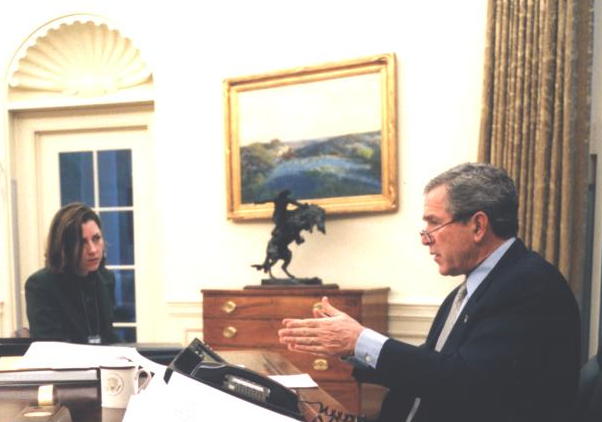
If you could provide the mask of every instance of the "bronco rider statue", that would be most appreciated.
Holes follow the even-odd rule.
[[[325,234],[324,210],[319,206],[301,203],[290,196],[291,192],[287,189],[282,191],[273,199],[257,202],[261,203],[274,202],[274,210],[272,216],[275,226],[271,233],[271,238],[268,243],[265,261],[261,264],[251,265],[256,269],[269,273],[270,277],[268,284],[286,281],[278,284],[319,284],[319,279],[296,279],[287,269],[293,254],[287,246],[294,240],[297,245],[305,242],[300,233],[302,229],[312,232],[314,227]],[[275,279],[270,268],[279,260],[283,260],[282,269],[290,279]],[[296,206],[295,210],[288,210],[289,204]]]
[[[287,216],[286,212],[287,210],[288,204],[296,205],[297,209],[307,205],[297,201],[296,199],[289,197],[291,193],[287,188],[278,194],[274,199],[262,202],[274,202],[274,210],[272,215],[272,219],[275,225],[275,226],[272,232],[272,236],[277,236],[284,232],[286,226]],[[299,244],[303,242],[302,237],[301,240],[296,242]]]

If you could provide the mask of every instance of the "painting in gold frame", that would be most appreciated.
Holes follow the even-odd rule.
[[[397,158],[396,62],[394,54],[383,54],[363,58],[224,80],[226,135],[227,199],[227,217],[234,220],[247,220],[268,218],[274,208],[269,201],[284,189],[290,190],[295,199],[320,205],[329,214],[380,212],[396,210],[398,205]]]

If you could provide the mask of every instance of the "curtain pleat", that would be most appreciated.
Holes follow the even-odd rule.
[[[479,149],[479,160],[503,167],[516,182],[519,198],[519,236],[532,248],[558,267],[568,280],[576,294],[580,289],[584,255],[589,126],[593,23],[593,0],[489,0],[482,116]]]

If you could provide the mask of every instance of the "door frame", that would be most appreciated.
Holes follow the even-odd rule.
[[[153,119],[154,105],[152,101],[132,104],[118,104],[72,108],[62,108],[14,111],[10,113],[10,135],[9,139],[10,161],[10,178],[13,194],[8,207],[12,222],[9,226],[10,238],[15,239],[12,259],[13,267],[11,280],[7,280],[12,286],[9,302],[13,302],[12,310],[12,330],[27,324],[24,301],[24,282],[28,275],[43,266],[43,242],[38,241],[45,238],[47,230],[42,223],[42,214],[35,205],[38,201],[41,184],[45,183],[35,166],[39,161],[37,144],[42,134],[48,133],[122,129],[141,129],[148,133],[149,144],[144,158],[150,168],[154,169],[153,140]],[[158,317],[161,300],[157,268],[153,267],[158,261],[154,255],[154,248],[150,247],[146,249],[144,270],[137,274],[137,278],[144,279],[144,300],[139,300],[142,287],[138,281],[136,290],[137,332],[139,341],[154,341],[153,327],[156,323],[153,317]],[[156,220],[154,197],[150,188],[151,194],[145,200],[146,220]],[[138,241],[152,246],[152,233],[140,229],[136,235]],[[149,178],[145,182],[154,186],[153,178],[154,172],[150,171]]]

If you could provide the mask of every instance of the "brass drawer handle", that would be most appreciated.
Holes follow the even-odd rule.
[[[329,369],[328,361],[327,360],[322,358],[319,358],[314,360],[312,366],[314,370],[319,371],[325,371]]]
[[[237,334],[237,330],[236,328],[232,326],[229,326],[224,328],[222,333],[224,337],[228,338],[232,338]]]
[[[235,302],[230,300],[229,300],[225,302],[221,308],[225,313],[229,314],[235,311],[235,310],[237,306]]]

